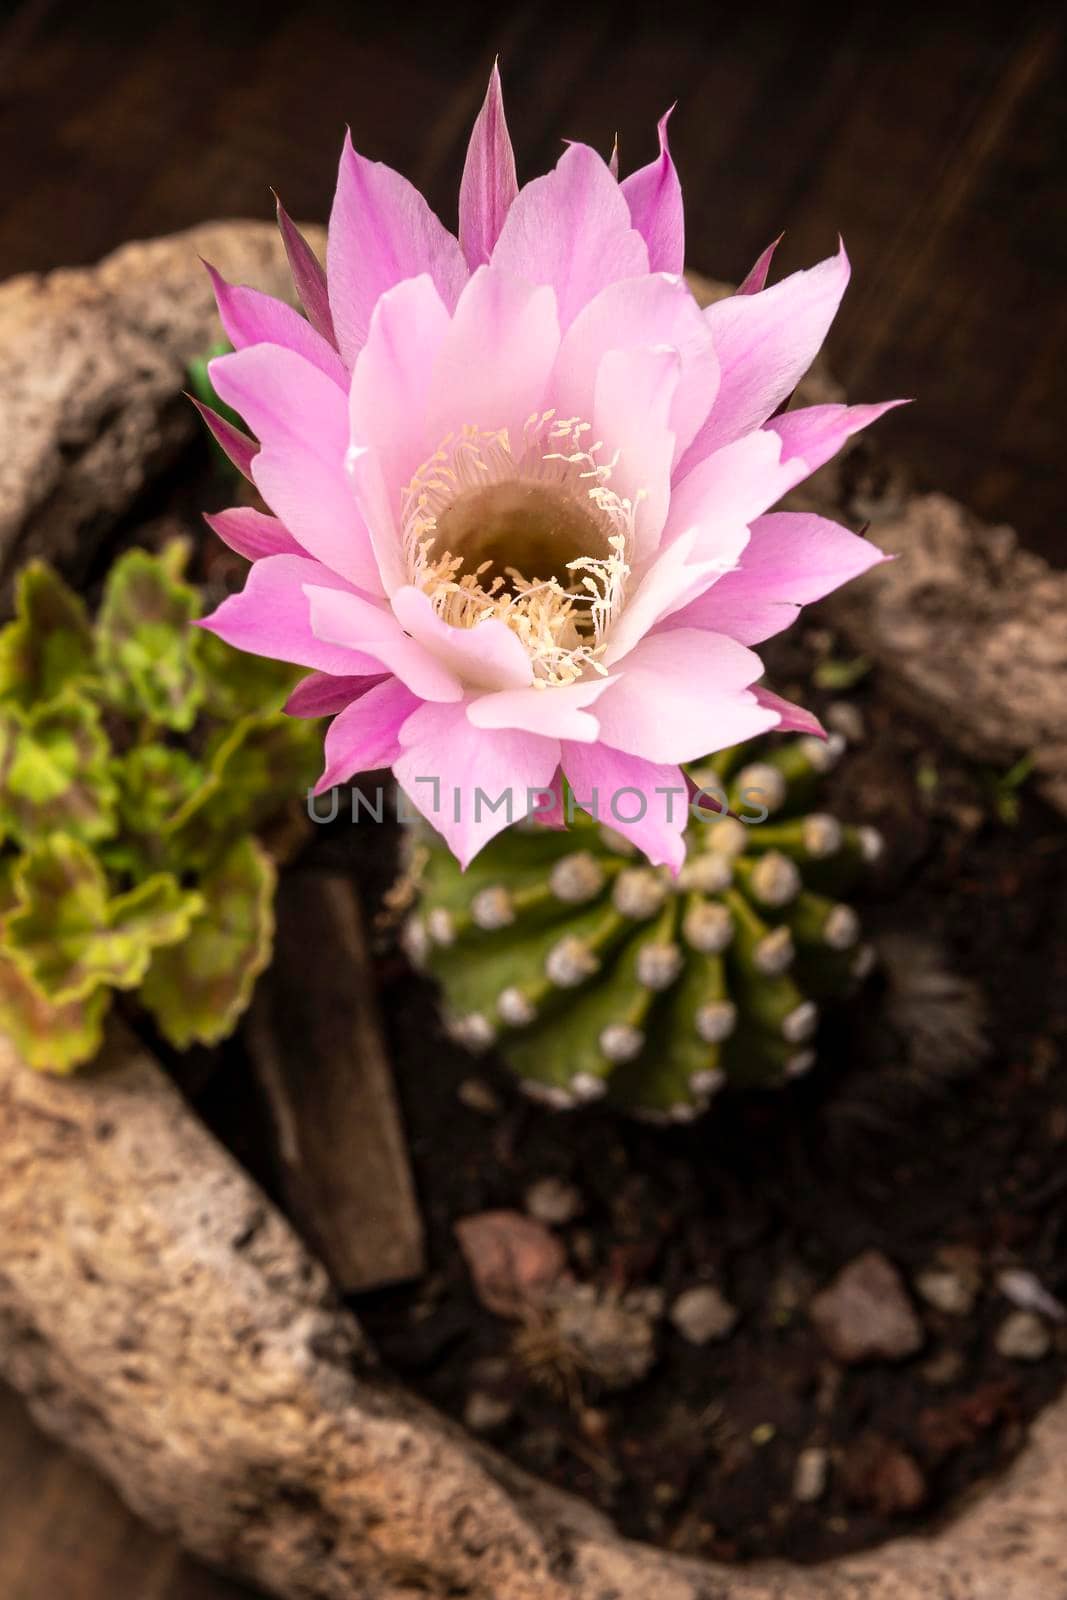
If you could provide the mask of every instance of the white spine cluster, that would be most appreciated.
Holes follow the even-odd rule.
[[[551,949],[545,959],[545,972],[551,982],[562,988],[578,987],[598,971],[600,963],[595,953],[584,940],[575,935],[565,935]]]

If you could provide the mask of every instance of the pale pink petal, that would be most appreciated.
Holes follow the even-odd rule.
[[[380,480],[391,496],[384,528],[382,510],[364,510],[383,572],[392,567],[395,558],[382,547],[388,529],[396,529],[391,505],[399,509],[401,492],[419,466],[441,441],[427,430],[426,415],[431,376],[439,352],[450,328],[450,316],[431,278],[424,274],[392,288],[379,299],[372,316],[368,336],[355,364],[350,393],[350,428],[354,444],[372,448]],[[397,549],[395,530],[391,541]]]
[[[574,803],[581,809],[587,809],[602,823],[621,833],[647,856],[652,865],[667,865],[676,873],[685,858],[684,832],[688,818],[688,793],[684,775],[676,764],[650,761],[601,744],[564,743],[562,750],[563,771],[574,793]]]
[[[494,266],[478,267],[460,296],[451,324],[438,348],[430,389],[428,425],[433,447],[465,426],[491,431],[507,429],[514,450],[521,447],[524,425],[533,413],[543,410],[547,382],[558,350],[560,334],[553,289],[545,284],[536,288]]]
[[[372,312],[381,295],[405,279],[429,273],[449,310],[453,309],[468,273],[458,241],[446,230],[417,189],[393,169],[358,155],[346,134],[328,232],[327,267],[330,305],[340,352],[350,367],[366,341]]]
[[[471,271],[489,260],[518,189],[514,155],[505,117],[498,64],[494,62],[486,95],[472,132],[461,182],[459,202],[459,241]]]
[[[259,448],[258,444],[216,411],[193,396],[189,397],[205,422],[216,442],[238,472],[248,480],[252,480],[252,463]]]
[[[365,525],[357,509],[344,468],[349,438],[347,398],[330,379],[295,352],[270,345],[260,345],[214,359],[209,369],[218,394],[244,417],[262,444],[252,464],[252,476],[263,497],[304,549],[356,586],[372,593],[381,593],[381,579]]]
[[[877,547],[830,520],[810,513],[780,512],[762,516],[753,523],[750,538],[736,570],[730,571],[687,607],[669,618],[668,627],[701,627],[725,633],[747,645],[759,643],[791,625],[802,606],[815,601],[887,558]]]
[[[629,598],[624,610],[612,627],[602,659],[607,667],[621,659],[665,618],[684,606],[718,574],[739,558],[748,538],[748,530],[742,523],[732,529],[732,543],[727,538],[727,530],[717,530],[716,560],[694,563],[693,552],[701,533],[700,528],[692,527],[658,553]]]
[[[760,255],[736,291],[737,295],[749,295],[759,293],[764,289],[775,252],[784,235],[780,234]]]
[[[319,672],[312,672],[293,689],[283,708],[288,715],[304,719],[315,719],[336,714],[378,684],[387,681],[389,674],[377,673],[366,677],[340,676]]]
[[[822,405],[785,412],[769,421],[767,427],[777,433],[783,441],[782,460],[787,461],[802,456],[809,473],[814,472],[837,453],[848,439],[877,420],[888,411],[909,402],[905,400],[894,400],[878,404],[849,406],[841,404]]]
[[[532,804],[531,792],[546,790],[560,761],[560,741],[515,730],[488,731],[475,728],[467,719],[467,705],[423,705],[400,728],[400,742],[405,751],[394,764],[395,777],[407,796],[446,841],[464,869],[483,846],[506,826],[526,815]]]
[[[352,500],[367,534],[377,567],[380,588],[388,596],[409,581],[410,574],[405,559],[398,516],[399,498],[394,486],[387,482],[381,458],[376,450],[367,446],[352,444],[346,454],[345,469]]]
[[[228,284],[211,264],[204,262],[215,294],[223,330],[236,350],[260,343],[276,344],[294,351],[309,361],[346,392],[348,387],[348,373],[335,348],[313,329],[309,322],[289,305],[251,287]]]
[[[585,145],[570,145],[552,172],[525,185],[512,204],[493,253],[493,264],[535,284],[549,284],[555,289],[561,326],[567,327],[584,303],[609,283],[648,271],[648,251],[641,236],[632,227],[625,199],[602,158]]]
[[[673,487],[663,541],[665,546],[694,527],[700,530],[692,559],[702,561],[720,560],[721,569],[730,569],[736,558],[736,530],[749,525],[806,476],[805,462],[798,459],[786,460],[780,437],[771,430],[760,430],[738,439],[699,463]]]
[[[336,339],[330,310],[325,271],[311,247],[292,221],[276,194],[277,218],[295,288],[313,329],[336,349]]]
[[[764,672],[758,656],[729,637],[689,628],[648,635],[617,667],[618,681],[596,703],[602,743],[652,761],[677,762],[693,760],[761,733],[778,722],[778,714],[761,707],[747,688]]]
[[[825,739],[826,732],[819,720],[811,711],[790,701],[761,685],[754,685],[751,691],[761,706],[776,713],[780,719],[776,727],[777,732],[799,733]]]
[[[708,414],[718,387],[718,364],[705,320],[686,284],[660,274],[619,281],[606,287],[581,310],[563,336],[551,384],[551,402],[563,415],[591,419],[597,375],[602,358],[611,350],[632,350],[642,347],[671,347],[679,353],[680,375],[669,412],[669,425],[676,438],[675,461],[684,452]]]
[[[659,120],[658,131],[660,151],[658,159],[630,175],[620,186],[629,208],[633,225],[643,237],[648,248],[650,271],[681,274],[684,266],[684,211],[681,186],[668,147],[667,127],[671,110]]]
[[[633,504],[634,534],[633,562],[640,565],[658,546],[666,519],[671,496],[671,475],[675,442],[668,420],[680,373],[680,359],[674,350],[640,349],[608,352],[602,360],[597,376],[592,420],[593,439],[606,444],[598,459],[610,463],[615,452],[619,453],[605,486]]]
[[[283,554],[304,555],[303,549],[292,537],[278,519],[246,506],[239,506],[213,514],[204,513],[204,521],[227,546],[250,561],[256,561],[270,555]]]
[[[409,584],[394,592],[390,603],[400,626],[467,687],[488,690],[516,689],[531,683],[532,671],[528,654],[514,632],[498,619],[489,618],[468,629],[452,626],[437,615],[428,596]]]
[[[837,255],[805,271],[801,271],[756,294],[734,295],[707,307],[705,314],[720,365],[720,382],[717,396],[708,418],[690,448],[682,468],[762,425],[792,392],[822,346],[849,280],[849,264],[842,245]]]
[[[314,790],[317,795],[358,773],[392,765],[402,753],[397,737],[400,727],[420,705],[419,701],[398,679],[390,678],[374,686],[334,717],[326,733],[324,770]]]
[[[344,592],[308,584],[304,587],[310,604],[311,628],[316,637],[329,643],[362,651],[376,663],[393,673],[421,699],[446,702],[461,699],[462,691],[456,676],[420,644],[405,633],[391,611],[349,591]]]
[[[341,646],[318,638],[312,632],[309,605],[302,586],[309,583],[347,589],[343,580],[309,557],[281,553],[254,562],[242,591],[225,599],[214,612],[199,623],[234,647],[256,654],[339,675],[377,674],[382,670],[378,661],[350,646]]]
[[[585,708],[595,703],[615,679],[607,675],[588,681],[543,688],[532,685],[524,688],[488,693],[472,700],[468,708],[468,720],[476,727],[487,729],[511,728],[577,742],[593,742],[598,736],[598,722]]]

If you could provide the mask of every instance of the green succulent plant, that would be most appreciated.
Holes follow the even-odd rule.
[[[822,775],[840,754],[840,738],[825,742],[809,737],[778,745],[767,739],[732,748],[690,773],[697,785],[727,798],[730,815],[691,809],[685,862],[678,876],[643,863],[622,836],[577,809],[569,832],[524,823],[499,835],[463,873],[439,836],[422,826],[410,835],[409,881],[417,885],[418,903],[405,922],[403,940],[410,957],[439,981],[448,1032],[472,1049],[496,1047],[530,1096],[560,1110],[607,1095],[617,1105],[654,1122],[689,1121],[701,1112],[724,1084],[767,1086],[799,1076],[815,1063],[813,1044],[821,1002],[844,994],[866,975],[873,960],[854,911],[840,899],[882,847],[875,829],[843,826],[835,817],[812,809]]]
[[[248,657],[190,624],[201,614],[199,593],[185,578],[188,544],[175,539],[159,555],[135,548],[117,559],[107,578],[97,618],[47,564],[32,561],[18,577],[15,619],[0,631],[0,1027],[33,1068],[67,1073],[93,1058],[102,1041],[104,1020],[116,991],[133,991],[172,1045],[213,1044],[232,1031],[272,950],[275,860],[294,801],[314,778],[322,747],[318,725],[289,718],[280,710],[296,676],[289,667]]]

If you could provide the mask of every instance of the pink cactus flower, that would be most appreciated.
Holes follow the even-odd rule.
[[[235,351],[211,363],[216,392],[244,419],[254,439],[209,412],[208,425],[272,512],[240,507],[207,519],[219,537],[253,562],[243,592],[226,599],[204,625],[235,646],[312,669],[288,702],[293,715],[331,715],[320,789],[385,766],[465,865],[493,835],[565,779],[656,864],[681,865],[688,808],[681,764],[770,729],[820,731],[812,716],[763,689],[756,645],[790,624],[800,608],[883,559],[871,544],[822,517],[771,508],[888,406],[782,407],[820,348],[849,279],[845,251],[767,288],[768,250],[736,294],[701,312],[683,279],[683,194],[660,122],[658,159],[623,180],[591,147],[570,143],[553,170],[519,189],[496,69],[468,146],[455,238],[402,175],[343,147],[324,270],[280,206],[278,218],[306,318],[271,297],[214,278],[222,322]]]

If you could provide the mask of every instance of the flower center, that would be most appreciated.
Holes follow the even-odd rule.
[[[602,444],[587,442],[590,424],[545,412],[527,419],[521,440],[513,444],[507,429],[491,432],[468,426],[448,437],[416,473],[403,494],[403,539],[410,581],[429,595],[438,614],[451,625],[469,628],[488,617],[500,619],[517,634],[530,656],[534,683],[544,687],[576,681],[589,669],[600,671],[607,633],[623,602],[633,540],[633,504],[609,487],[616,459],[601,461]]]

